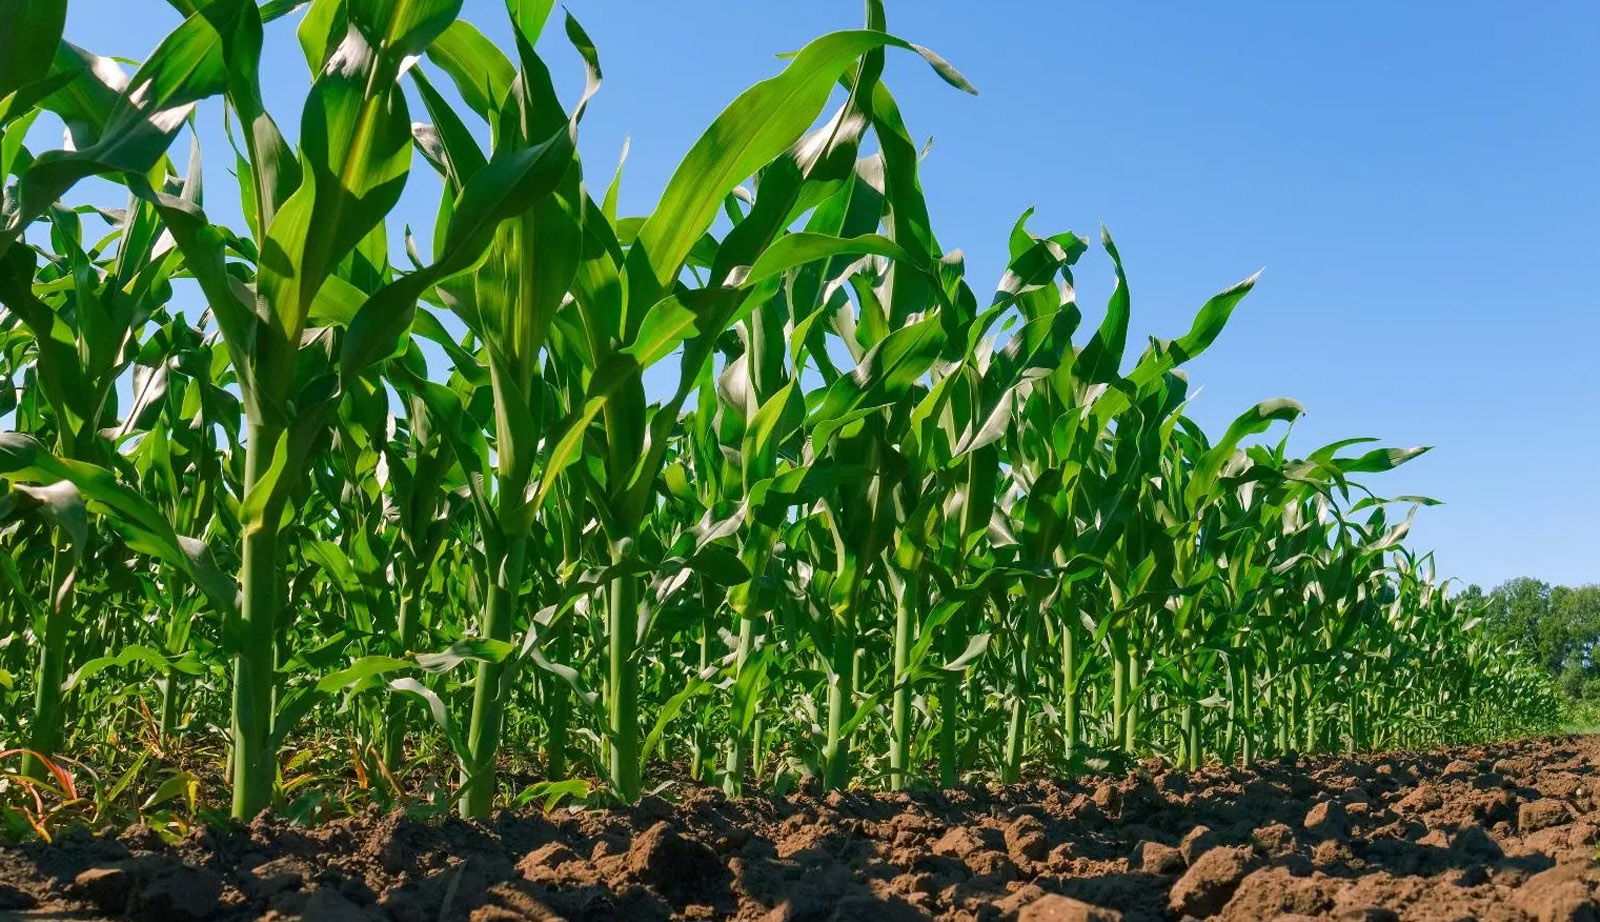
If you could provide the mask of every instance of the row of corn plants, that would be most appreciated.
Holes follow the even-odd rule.
[[[1116,282],[1099,324],[1085,330],[1072,275],[1091,240],[1014,225],[1003,278],[986,294],[934,235],[917,170],[922,156],[882,75],[887,56],[917,56],[954,89],[973,89],[946,61],[888,32],[880,1],[869,0],[864,28],[820,36],[731,102],[688,150],[647,216],[618,214],[620,170],[586,175],[577,150],[583,116],[601,82],[600,56],[577,20],[538,2],[508,2],[512,47],[501,49],[459,15],[461,0],[169,0],[183,21],[133,72],[63,39],[64,2],[10,3],[0,31],[0,449],[0,730],[31,778],[146,731],[165,750],[221,752],[234,817],[285,804],[299,786],[290,740],[343,740],[350,773],[406,791],[454,766],[448,798],[466,816],[484,816],[525,778],[595,780],[622,801],[684,776],[737,793],[814,778],[827,788],[944,786],[1095,768],[1153,754],[1184,764],[1488,737],[1552,725],[1561,714],[1546,681],[1513,650],[1497,648],[1404,539],[1418,497],[1385,499],[1362,483],[1420,454],[1352,438],[1297,455],[1287,436],[1302,407],[1284,398],[1249,406],[1218,436],[1191,420],[1185,364],[1214,343],[1254,279],[1213,296],[1179,337],[1130,345],[1131,290],[1110,235],[1099,237]],[[299,42],[313,82],[290,132],[263,106],[261,56],[266,40]],[[200,114],[222,113],[233,182],[219,189],[195,139]],[[431,228],[396,213],[408,185],[439,190]],[[582,76],[582,94],[561,100],[545,55]],[[219,224],[207,202],[232,194],[243,221]],[[30,150],[59,121],[70,143]]]

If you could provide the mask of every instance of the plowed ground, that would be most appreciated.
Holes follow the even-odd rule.
[[[201,831],[172,846],[140,826],[106,837],[0,847],[0,919],[126,919],[183,922],[266,919],[318,922],[521,922],[525,920],[763,920],[767,922],[893,922],[928,919],[969,922],[1214,919],[1229,922],[1319,919],[1357,920],[1598,922],[1596,844],[1600,828],[1600,738],[1575,736],[1429,753],[1274,761],[1246,769],[1219,767],[1191,774],[1150,769],[1130,776],[934,794],[834,794],[731,800],[697,790],[675,805],[653,798],[628,810],[501,815],[488,824],[418,822],[395,815],[370,815],[308,829],[263,819],[247,827]]]

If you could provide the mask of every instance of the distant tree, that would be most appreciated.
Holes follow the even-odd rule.
[[[1548,672],[1574,697],[1600,696],[1600,664],[1596,664],[1595,649],[1600,640],[1600,585],[1590,584],[1577,587],[1555,586],[1530,577],[1519,577],[1501,584],[1486,594],[1477,586],[1469,586],[1464,595],[1470,599],[1481,599],[1491,635],[1504,642],[1517,644],[1536,657]]]
[[[1573,664],[1592,675],[1598,669],[1594,659],[1595,646],[1600,640],[1600,585],[1591,584],[1572,588],[1561,586],[1553,587],[1549,593],[1553,619],[1564,627],[1563,664]]]

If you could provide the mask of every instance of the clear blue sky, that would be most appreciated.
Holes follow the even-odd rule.
[[[1130,274],[1137,334],[1177,335],[1206,296],[1263,266],[1267,272],[1220,342],[1189,369],[1201,393],[1191,412],[1213,430],[1259,399],[1287,394],[1308,406],[1294,441],[1304,452],[1339,437],[1372,435],[1396,445],[1433,444],[1434,452],[1372,483],[1381,492],[1431,494],[1447,504],[1422,511],[1411,543],[1436,550],[1443,572],[1488,585],[1519,574],[1568,583],[1600,580],[1600,388],[1595,359],[1600,322],[1600,6],[1591,2],[1110,3],[889,0],[889,30],[943,53],[982,90],[976,99],[949,89],[909,53],[892,60],[887,75],[914,133],[936,139],[922,176],[941,243],[965,250],[976,286],[998,278],[1008,229],[1023,208],[1036,205],[1035,230],[1093,232],[1102,220],[1116,235]],[[726,102],[815,34],[860,24],[859,0],[568,0],[600,49],[606,82],[584,122],[581,144],[592,183],[608,176],[625,135],[633,140],[621,199],[624,213],[647,212],[677,160]],[[71,0],[67,37],[99,53],[141,58],[177,20],[161,0]],[[269,107],[292,138],[307,76],[288,21],[269,26],[265,71]],[[212,110],[205,110],[209,204],[233,196]],[[1093,320],[1111,284],[1105,259],[1094,257],[1079,272],[1080,299]],[[437,187],[418,171],[401,216],[421,228],[431,224]],[[554,29],[541,50],[566,87],[577,85],[578,61]],[[467,0],[465,15],[498,39],[507,36],[500,0]]]

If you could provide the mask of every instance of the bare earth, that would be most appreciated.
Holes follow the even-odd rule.
[[[1134,776],[939,794],[819,795],[733,800],[698,790],[677,806],[655,798],[627,811],[503,815],[490,824],[425,823],[379,814],[308,830],[264,819],[248,827],[200,832],[172,847],[138,826],[114,837],[0,848],[0,921],[52,919],[216,920],[303,919],[312,922],[521,922],[525,920],[762,920],[766,922],[894,922],[925,919],[971,922],[1094,922],[1199,919],[1245,922],[1311,919],[1524,922],[1600,921],[1596,843],[1600,830],[1600,737],[1572,737],[1428,753],[1288,761],[1186,774],[1152,768]]]

